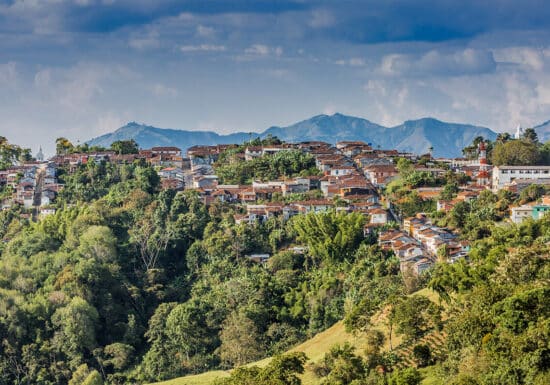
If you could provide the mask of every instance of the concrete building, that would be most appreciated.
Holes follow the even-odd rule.
[[[494,166],[492,174],[492,189],[496,192],[512,182],[519,179],[524,179],[539,180],[550,179],[550,166]]]
[[[531,218],[532,216],[533,211],[533,207],[528,205],[522,205],[524,206],[515,207],[511,208],[511,214],[510,218],[514,223],[518,224],[522,222],[527,218]]]

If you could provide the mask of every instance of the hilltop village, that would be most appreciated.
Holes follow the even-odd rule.
[[[416,154],[377,149],[361,141],[343,141],[333,144],[317,141],[286,144],[274,137],[250,143],[191,147],[184,153],[178,147],[156,147],[125,154],[112,150],[60,153],[44,161],[41,149],[35,160],[17,164],[0,172],[0,188],[4,189],[1,209],[8,210],[16,205],[21,207],[21,217],[36,221],[56,213],[56,198],[63,189],[63,178],[90,164],[112,163],[117,165],[143,162],[157,170],[162,190],[195,191],[207,207],[217,202],[231,205],[236,208],[234,223],[263,223],[273,217],[288,219],[297,215],[333,210],[337,212],[359,212],[365,216],[364,237],[374,237],[382,249],[393,252],[400,260],[401,271],[419,275],[440,260],[452,263],[468,256],[469,242],[462,237],[457,227],[440,226],[429,214],[433,210],[440,217],[461,203],[476,200],[483,191],[506,192],[518,196],[529,186],[538,186],[540,193],[531,202],[509,206],[507,220],[518,224],[527,218],[540,219],[550,208],[550,195],[545,195],[550,185],[550,166],[489,166],[485,141],[478,141],[474,158],[433,158],[430,153]],[[420,179],[412,191],[419,204],[414,209],[405,208],[406,198],[392,192],[392,182],[412,176]],[[260,252],[247,255],[252,260],[265,263],[271,255]],[[294,245],[293,251],[303,251],[303,245]],[[260,173],[255,168],[268,168]],[[227,170],[233,166],[232,174]]]

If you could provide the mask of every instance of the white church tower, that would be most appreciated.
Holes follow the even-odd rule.
[[[43,161],[44,159],[43,150],[42,152],[42,147],[40,146],[38,153],[36,155],[36,160],[39,161]]]
[[[518,125],[516,129],[516,131],[514,135],[514,139],[521,139],[523,137],[524,131],[521,125]]]

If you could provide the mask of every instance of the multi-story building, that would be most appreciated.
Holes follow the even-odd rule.
[[[528,179],[536,181],[539,180],[543,181],[546,179],[550,180],[550,166],[494,166],[492,174],[492,188],[495,192],[505,187],[513,181],[524,179]]]

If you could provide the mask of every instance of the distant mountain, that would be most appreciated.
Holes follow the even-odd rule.
[[[549,120],[535,127],[534,128],[537,133],[539,141],[541,142],[545,142],[550,140],[550,120]]]
[[[319,140],[333,143],[343,140],[361,140],[383,149],[394,149],[422,154],[428,152],[430,147],[433,147],[434,156],[456,157],[461,155],[462,148],[469,145],[477,135],[493,141],[496,137],[496,133],[487,128],[464,124],[448,123],[431,118],[407,121],[397,127],[385,127],[364,119],[345,115],[337,113],[333,115],[319,115],[286,127],[271,127],[259,134],[252,135],[264,137],[268,135],[276,136],[284,140],[293,142],[311,140]],[[114,141],[121,140],[134,139],[143,148],[149,148],[155,146],[175,145],[183,149],[199,144],[214,144],[241,143],[249,139],[251,135],[247,133],[236,133],[228,135],[220,135],[213,132],[161,129],[132,122],[112,133],[101,136],[86,142],[91,145],[99,145],[107,147]]]
[[[131,122],[111,133],[106,134],[90,140],[86,142],[87,144],[108,147],[115,141],[133,139],[138,143],[141,148],[149,148],[157,146],[176,146],[184,150],[192,146],[200,144],[208,145],[213,144],[219,144],[242,143],[250,138],[250,133],[235,133],[227,135],[221,135],[214,132],[206,131],[195,131],[172,129],[163,129],[145,125],[134,122]],[[258,136],[258,133],[252,136]]]
[[[428,152],[431,146],[435,157],[455,157],[463,155],[461,150],[472,142],[475,137],[482,136],[487,139],[494,140],[497,134],[487,128],[464,124],[448,123],[431,118],[425,118],[407,121],[400,125],[388,128],[369,121],[365,119],[343,115],[338,113],[331,116],[319,115],[287,127],[271,127],[261,135],[271,134],[288,141],[322,140],[332,143],[341,140],[361,140],[383,149],[396,149],[420,154]]]

